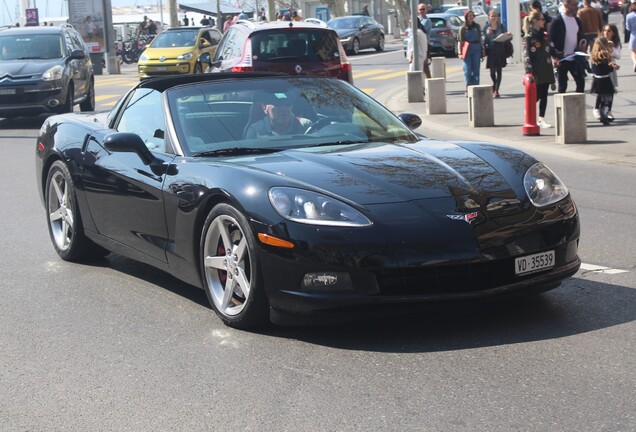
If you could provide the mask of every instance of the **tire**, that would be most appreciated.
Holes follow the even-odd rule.
[[[202,66],[200,63],[196,63],[193,74],[199,74],[203,73]]]
[[[385,41],[385,39],[383,35],[380,35],[379,39],[378,37],[378,42],[376,47],[376,51],[380,52],[384,51]]]
[[[89,88],[87,96],[84,101],[80,103],[80,111],[83,112],[95,111],[95,97],[94,82],[92,79],[89,84]]]
[[[57,253],[64,261],[79,262],[89,259],[106,255],[108,251],[97,245],[85,236],[76,197],[74,185],[70,172],[64,163],[60,161],[55,161],[50,168],[47,177],[45,192],[45,206],[50,238]]]
[[[74,104],[74,87],[72,82],[69,82],[68,86],[66,99],[59,109],[59,113],[71,113],[73,112]]]
[[[246,218],[233,206],[221,203],[215,206],[207,216],[202,233],[200,245],[200,261],[205,291],[212,306],[219,318],[228,326],[241,329],[253,328],[265,324],[268,320],[268,306],[255,249],[255,240]]]
[[[357,55],[359,53],[360,49],[360,43],[358,38],[354,38],[353,42],[352,43],[352,48],[350,53],[353,55]]]

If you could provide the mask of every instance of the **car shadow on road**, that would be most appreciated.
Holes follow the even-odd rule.
[[[567,279],[558,289],[537,295],[493,300],[421,305],[412,307],[402,306],[388,313],[386,307],[378,306],[372,314],[357,315],[348,311],[338,315],[339,324],[280,326],[271,325],[250,332],[274,338],[295,339],[312,344],[347,350],[404,353],[450,351],[529,342],[567,337],[636,321],[636,289],[603,283],[578,277]],[[115,254],[110,254],[107,258],[90,261],[87,265],[109,268],[143,280],[189,300],[212,311],[204,291],[153,267]],[[217,327],[224,327],[219,319]]]
[[[636,289],[601,283],[579,278],[568,279],[559,289],[535,296],[476,303],[447,304],[436,307],[423,307],[418,312],[400,316],[390,316],[322,327],[271,328],[267,333],[272,336],[298,339],[309,343],[347,350],[404,353],[448,351],[530,342],[549,339],[556,339],[598,330],[630,322],[636,320]]]

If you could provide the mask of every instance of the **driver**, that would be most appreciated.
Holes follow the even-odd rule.
[[[304,134],[312,122],[310,120],[300,117],[295,116],[292,110],[293,102],[285,93],[274,93],[269,96],[262,106],[265,114],[264,118],[250,125],[247,129],[245,135],[245,139],[250,139],[264,136],[279,135]]]

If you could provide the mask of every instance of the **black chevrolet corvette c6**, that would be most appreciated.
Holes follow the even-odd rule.
[[[229,326],[248,329],[271,320],[279,323],[315,315],[433,301],[478,298],[507,293],[535,293],[555,288],[580,267],[577,249],[580,228],[577,209],[566,187],[551,170],[531,156],[513,148],[487,143],[430,141],[412,132],[422,121],[413,114],[396,116],[350,84],[337,79],[249,74],[208,74],[148,80],[131,89],[109,113],[53,115],[44,123],[36,143],[37,178],[53,246],[63,260],[76,261],[113,252],[144,262],[204,289],[217,315]]]

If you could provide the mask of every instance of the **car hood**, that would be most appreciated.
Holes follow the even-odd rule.
[[[358,30],[356,29],[337,29],[335,30],[338,35],[339,38],[344,38],[352,36],[358,33]]]
[[[181,55],[191,52],[194,54],[194,47],[190,47],[186,46],[186,47],[157,48],[146,48],[143,53],[148,59],[152,60],[156,60],[163,56],[167,58],[175,58]]]
[[[40,74],[46,71],[53,66],[61,64],[60,59],[48,60],[34,60],[30,59],[28,60],[4,61],[0,62],[0,77],[6,75],[19,76]]]
[[[234,161],[251,168],[261,170],[280,177],[300,187],[325,190],[362,205],[396,203],[422,199],[464,196],[471,196],[481,200],[485,195],[512,198],[523,193],[522,178],[531,161],[527,155],[502,146],[483,146],[479,155],[457,143],[422,141],[414,144],[396,144],[380,143],[297,150],[291,150],[255,158],[241,158]],[[497,170],[497,166],[501,166],[502,174]]]

